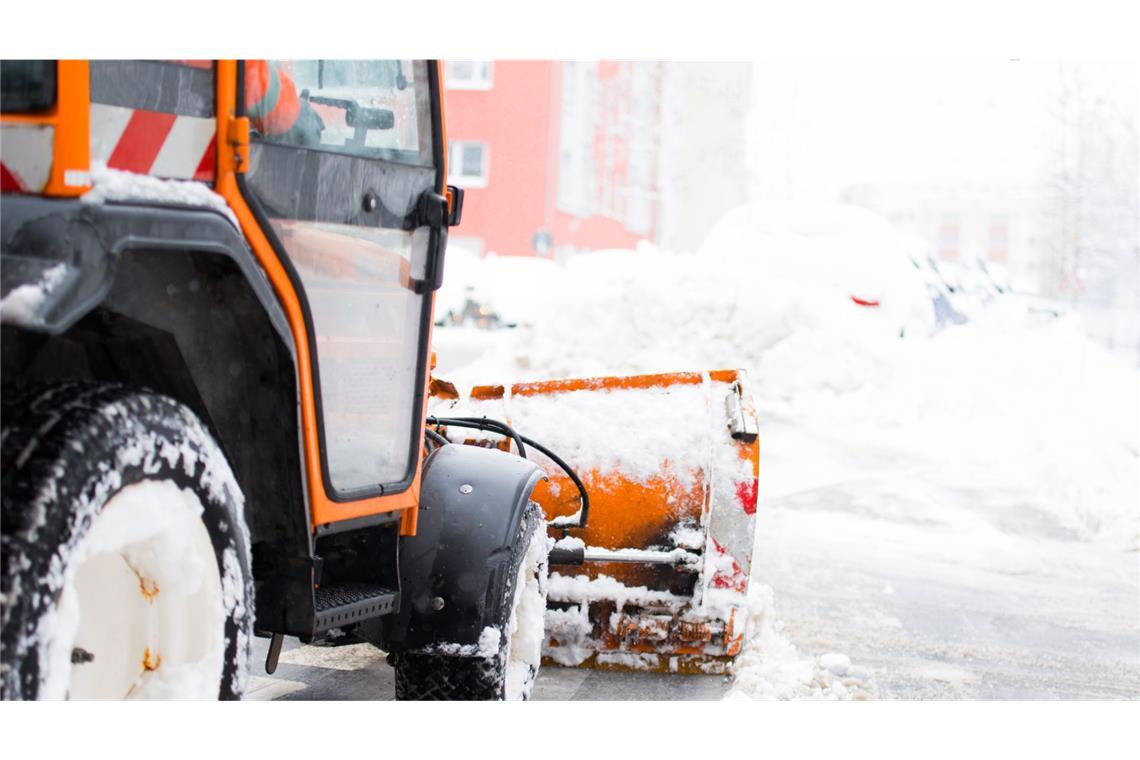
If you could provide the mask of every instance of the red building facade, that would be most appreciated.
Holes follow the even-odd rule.
[[[445,85],[447,97],[450,182],[466,189],[464,219],[452,242],[483,254],[561,256],[584,250],[634,247],[640,239],[654,239],[657,204],[661,72],[659,64],[634,62],[454,61],[446,63]]]

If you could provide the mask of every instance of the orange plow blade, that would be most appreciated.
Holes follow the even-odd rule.
[[[578,488],[562,468],[529,445],[526,453],[549,475],[532,496],[545,509],[553,542],[543,661],[565,665],[691,673],[726,673],[743,645],[757,501],[758,451],[756,414],[743,371],[723,371],[562,380],[476,387],[464,398],[449,384],[433,380],[429,411],[435,418],[487,418],[505,421],[524,438],[541,444],[575,470],[589,497],[586,511]],[[509,437],[440,426],[451,441],[509,447]]]

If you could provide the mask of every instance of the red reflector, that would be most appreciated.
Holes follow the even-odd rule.
[[[870,300],[862,299],[853,295],[852,294],[851,298],[854,303],[861,306],[868,307],[880,307],[880,300]]]

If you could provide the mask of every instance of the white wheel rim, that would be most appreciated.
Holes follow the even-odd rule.
[[[169,481],[148,481],[123,488],[102,508],[73,555],[60,597],[48,647],[42,695],[48,698],[97,699],[146,698],[217,698],[223,670],[226,614],[215,551],[202,518],[203,510],[199,497]]]
[[[540,525],[532,537],[520,567],[515,587],[516,592],[508,625],[508,638],[506,648],[506,658],[505,699],[510,700],[521,700],[529,697],[541,660],[541,650],[544,634],[544,620],[545,612],[548,544],[544,525]]]

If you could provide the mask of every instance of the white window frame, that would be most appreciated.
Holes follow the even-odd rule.
[[[479,140],[450,140],[449,144],[448,157],[448,182],[462,188],[482,188],[487,187],[489,181],[490,147],[488,142]],[[465,175],[458,173],[458,169],[463,166],[462,154],[468,145],[477,145],[482,147],[481,173],[477,176]],[[460,152],[459,158],[455,161],[456,149]]]
[[[490,60],[473,60],[469,61],[445,61],[445,88],[454,90],[490,91],[493,86],[493,74],[494,62]],[[453,63],[460,63],[471,64],[472,77],[468,78],[456,78]]]

